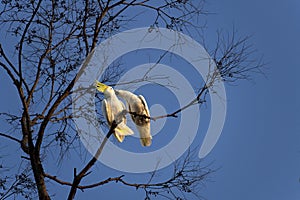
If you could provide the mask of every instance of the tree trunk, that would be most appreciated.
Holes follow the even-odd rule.
[[[50,197],[47,191],[45,182],[44,177],[44,173],[42,165],[40,161],[40,160],[39,156],[34,153],[31,157],[31,164],[34,175],[35,181],[37,187],[39,198],[39,200],[50,200]]]

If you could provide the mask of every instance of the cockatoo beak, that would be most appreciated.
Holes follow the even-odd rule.
[[[103,93],[108,87],[108,86],[96,80],[95,83],[97,90]]]

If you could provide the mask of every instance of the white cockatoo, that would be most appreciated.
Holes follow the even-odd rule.
[[[143,147],[144,146],[150,146],[152,142],[152,137],[150,131],[150,115],[148,107],[145,98],[141,95],[136,95],[128,91],[124,90],[115,90],[116,95],[122,98],[126,101],[128,108],[128,110],[131,114],[132,119],[134,123],[135,123],[140,135],[140,141]]]
[[[128,135],[132,135],[133,131],[126,125],[126,119],[125,115],[126,113],[126,109],[123,103],[119,100],[114,91],[113,88],[97,81],[96,82],[96,89],[104,94],[104,98],[102,102],[102,110],[103,114],[105,117],[110,128],[114,120],[117,124],[117,126],[114,131],[114,135],[119,142],[123,142],[125,136]]]

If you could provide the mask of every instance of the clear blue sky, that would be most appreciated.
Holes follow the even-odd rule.
[[[268,64],[265,69],[266,77],[259,75],[254,75],[252,82],[242,81],[235,86],[227,87],[228,108],[225,126],[220,139],[214,149],[206,158],[206,162],[214,161],[213,166],[220,169],[211,176],[211,182],[207,182],[205,187],[200,194],[207,199],[212,200],[284,200],[295,200],[300,199],[300,107],[299,75],[300,71],[299,57],[300,51],[300,22],[300,2],[296,0],[278,1],[267,0],[263,1],[255,0],[250,1],[228,0],[213,0],[208,2],[207,10],[216,13],[208,17],[208,30],[207,34],[215,36],[215,30],[221,28],[230,30],[234,24],[235,28],[242,34],[253,34],[252,43],[259,52],[263,53]],[[77,199],[100,199],[143,199],[144,193],[131,188],[127,188],[118,184],[113,183],[83,192],[78,191]],[[11,93],[9,88],[1,86],[1,111],[13,105],[14,97]],[[100,177],[107,178],[106,174],[117,176],[121,173],[99,164],[92,172],[98,171]],[[64,189],[58,188],[56,199],[64,199],[68,186]],[[72,161],[76,162],[76,156],[62,167],[72,167]],[[7,80],[1,71],[1,85]],[[141,180],[137,175],[132,175],[131,180]],[[71,177],[73,173],[69,173],[66,178]],[[54,187],[55,183],[49,186]],[[16,108],[11,108],[12,112]]]
[[[267,77],[257,76],[253,82],[244,82],[235,87],[227,87],[228,105],[227,121],[222,136],[214,150],[209,156],[210,159],[215,160],[215,164],[223,167],[215,175],[212,183],[208,183],[203,195],[209,199],[270,199],[274,200],[285,199],[294,200],[300,198],[300,185],[299,181],[300,173],[300,115],[300,107],[299,103],[300,97],[299,89],[300,83],[298,76],[300,72],[298,57],[300,52],[300,22],[300,2],[295,0],[284,1],[240,1],[236,0],[220,1],[215,0],[210,2],[211,10],[216,10],[217,14],[210,18],[207,24],[217,27],[231,27],[233,22],[236,28],[243,33],[254,33],[253,43],[257,49],[265,55],[265,59],[270,62],[266,70]]]

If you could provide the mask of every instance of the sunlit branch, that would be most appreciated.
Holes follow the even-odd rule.
[[[114,121],[113,121],[109,131],[108,132],[106,136],[101,143],[94,156],[78,174],[77,175],[76,168],[74,168],[74,177],[70,191],[68,196],[68,200],[73,200],[76,193],[76,191],[82,179],[83,178],[88,175],[89,172],[88,172],[90,168],[92,168],[101,154],[106,143],[110,136],[114,133],[114,129],[116,128],[118,124]]]

